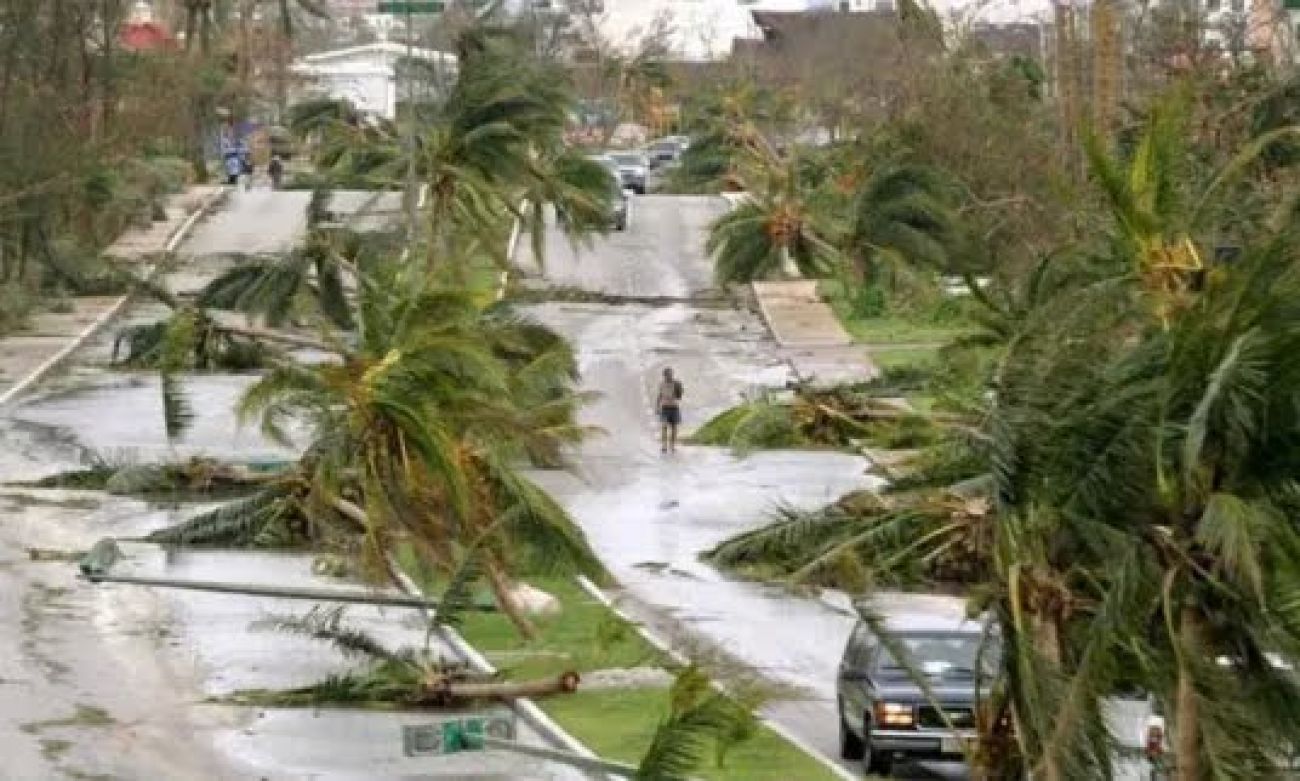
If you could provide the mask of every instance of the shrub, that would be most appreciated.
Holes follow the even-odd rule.
[[[21,285],[13,283],[0,284],[0,334],[11,332],[24,326],[33,306],[33,295]]]

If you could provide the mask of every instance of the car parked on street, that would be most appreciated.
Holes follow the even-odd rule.
[[[888,775],[896,759],[961,760],[968,745],[976,738],[975,710],[977,687],[989,681],[976,667],[982,663],[986,672],[993,669],[992,649],[981,649],[986,637],[982,623],[959,615],[935,614],[907,614],[897,619],[887,619],[888,642],[874,633],[861,619],[849,639],[840,665],[837,684],[841,755],[846,759],[861,760],[867,772]],[[923,673],[934,699],[928,697],[912,673]],[[907,650],[905,659],[896,659],[890,648]]]
[[[649,179],[650,163],[648,156],[642,151],[612,151],[607,154],[616,164],[622,185],[638,194],[646,194]]]
[[[680,143],[670,138],[665,138],[652,143],[647,147],[652,167],[657,168],[671,166],[679,160],[682,150]]]

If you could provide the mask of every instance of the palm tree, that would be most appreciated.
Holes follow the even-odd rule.
[[[914,164],[886,164],[872,171],[858,189],[853,202],[853,224],[849,240],[859,277],[873,277],[888,269],[892,280],[900,267],[920,267],[932,273],[952,273],[966,270],[962,265],[970,251],[964,238],[955,204],[952,185],[938,170]]]
[[[242,419],[259,418],[266,435],[289,444],[286,420],[302,420],[311,430],[311,483],[336,507],[347,511],[349,489],[361,497],[352,515],[365,529],[364,558],[378,572],[388,572],[386,556],[400,540],[412,544],[429,564],[451,571],[468,549],[478,550],[498,602],[525,635],[534,631],[511,597],[510,571],[518,555],[563,571],[602,573],[582,535],[560,506],[517,470],[519,455],[557,456],[563,444],[582,434],[569,418],[576,402],[567,388],[573,373],[570,355],[548,351],[536,356],[519,345],[537,344],[538,326],[478,310],[466,294],[427,289],[405,297],[368,291],[401,289],[401,280],[361,285],[358,346],[336,348],[340,361],[309,365],[285,364],[273,369],[248,391],[239,408]]]
[[[744,145],[739,177],[746,191],[744,201],[712,224],[705,249],[715,257],[715,277],[721,282],[748,282],[779,274],[789,277],[826,275],[834,266],[841,255],[832,238],[838,231],[826,210],[817,208],[817,185],[805,179],[796,153],[781,154],[752,126],[743,126],[734,132]]]
[[[548,205],[573,218],[561,226],[575,236],[605,222],[612,195],[607,180],[597,165],[564,148],[561,136],[574,100],[565,75],[552,64],[539,65],[521,55],[509,41],[479,26],[467,30],[457,42],[459,71],[456,82],[432,124],[421,134],[415,160],[418,174],[428,187],[426,238],[429,268],[464,254],[472,241],[499,254],[503,223],[519,217],[539,245],[544,227],[541,217]],[[395,124],[388,122],[360,123],[345,105],[322,103],[297,111],[293,122],[298,133],[317,132],[323,137],[316,163],[339,182],[362,180],[372,184],[395,184],[405,171],[410,156]]]

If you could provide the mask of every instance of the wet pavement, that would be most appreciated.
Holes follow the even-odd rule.
[[[324,644],[281,633],[250,631],[250,624],[271,614],[306,612],[310,603],[84,583],[70,561],[32,559],[30,549],[73,554],[105,536],[134,537],[181,519],[203,507],[158,504],[97,493],[0,487],[0,693],[0,779],[26,781],[61,778],[187,781],[322,779],[573,779],[574,771],[497,751],[429,759],[402,757],[401,726],[440,719],[427,714],[316,709],[284,710],[204,704],[205,698],[241,688],[299,686],[353,665]],[[106,373],[101,366],[112,340],[106,333],[79,353],[72,365],[0,419],[0,481],[28,479],[84,464],[91,455],[125,463],[198,453],[258,458],[283,452],[234,422],[230,404],[252,377],[205,375],[185,379],[197,419],[180,443],[167,443],[161,424],[157,381],[145,374]],[[197,282],[220,266],[205,263],[217,254],[274,251],[290,247],[301,234],[302,193],[239,192],[180,251],[197,259],[185,271]],[[246,552],[189,552],[169,558],[152,548],[127,564],[151,575],[339,586],[339,582],[312,575],[310,556]],[[426,641],[423,627],[402,609],[352,608],[348,615],[394,644],[419,646]],[[521,738],[539,744],[540,738],[525,730]],[[132,318],[153,314],[146,304]]]
[[[578,450],[578,476],[547,472],[536,477],[568,507],[623,587],[623,606],[636,617],[704,653],[720,651],[787,691],[769,710],[778,723],[828,757],[838,758],[833,676],[854,618],[846,608],[765,585],[730,580],[698,560],[698,553],[739,532],[762,525],[777,505],[814,507],[871,484],[863,459],[833,452],[763,452],[741,459],[722,449],[684,446],[674,455],[661,455],[651,399],[662,368],[671,366],[684,385],[684,428],[690,431],[758,385],[781,385],[790,367],[759,319],[750,312],[676,304],[665,306],[558,304],[535,305],[530,311],[571,338],[579,354],[585,387],[602,395],[583,412],[583,421],[605,431]],[[635,197],[631,227],[574,254],[564,238],[547,241],[546,280],[624,296],[682,297],[708,288],[712,269],[702,251],[707,223],[726,206],[719,198]]]
[[[534,476],[569,508],[621,585],[614,596],[620,608],[693,657],[706,659],[743,682],[755,672],[775,692],[765,714],[804,744],[856,776],[861,766],[839,760],[835,673],[855,619],[850,600],[841,593],[796,594],[785,588],[730,579],[699,560],[699,553],[736,534],[765,524],[776,506],[819,507],[852,490],[880,485],[862,458],[834,452],[766,451],[740,458],[721,448],[683,446],[671,456],[660,453],[658,424],[651,407],[662,368],[671,366],[684,385],[684,431],[690,431],[760,386],[780,386],[789,375],[790,350],[778,346],[754,313],[684,302],[665,305],[552,303],[531,306],[529,311],[570,338],[579,356],[584,387],[600,394],[582,413],[582,421],[603,431],[577,450],[575,474],[540,472]],[[545,281],[629,298],[685,298],[709,289],[710,265],[702,250],[708,223],[725,207],[719,198],[651,196],[635,198],[631,227],[576,251],[558,234],[548,237]],[[874,595],[876,609],[885,614],[964,613],[964,601],[947,596],[880,592]],[[874,368],[855,350],[814,348],[795,355],[839,378],[868,377]],[[961,763],[896,764],[896,776],[920,779],[965,779]],[[1142,720],[1121,703],[1114,713],[1116,734],[1129,743]],[[1133,763],[1121,763],[1115,777],[1136,780],[1142,773]],[[537,264],[525,256],[524,265],[536,271]]]

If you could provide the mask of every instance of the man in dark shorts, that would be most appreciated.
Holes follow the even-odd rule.
[[[681,421],[680,401],[684,392],[681,383],[675,379],[671,368],[664,368],[663,378],[657,390],[656,403],[656,410],[661,422],[661,453],[675,452],[678,427]]]

